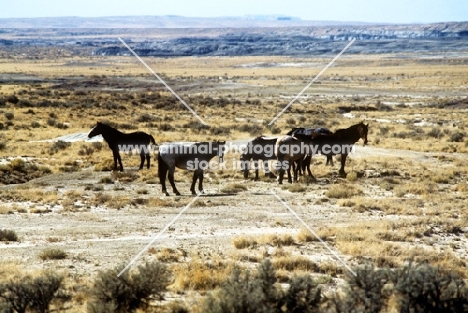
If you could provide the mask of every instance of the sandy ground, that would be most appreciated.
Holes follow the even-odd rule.
[[[0,243],[0,258],[2,262],[14,262],[29,268],[45,268],[64,269],[80,275],[91,275],[99,270],[113,267],[117,264],[126,264],[151,242],[154,237],[177,215],[192,198],[189,194],[189,181],[175,181],[183,196],[170,198],[177,202],[170,207],[144,205],[133,205],[118,209],[86,204],[85,200],[91,198],[94,192],[85,188],[99,183],[101,178],[109,176],[109,172],[94,172],[91,168],[80,172],[52,174],[29,182],[25,185],[44,190],[57,190],[60,197],[70,190],[83,191],[82,200],[74,203],[75,211],[64,211],[61,205],[53,204],[43,205],[31,202],[3,204],[24,208],[49,209],[49,213],[17,213],[0,215],[0,228],[14,229],[20,238],[20,242]],[[272,193],[276,193],[314,230],[327,226],[344,225],[361,221],[376,220],[395,217],[383,216],[377,212],[357,213],[346,207],[337,206],[336,200],[323,197],[330,184],[329,179],[321,179],[305,192],[293,193],[281,187],[273,180],[256,182],[240,179],[231,179],[215,184],[211,173],[206,173],[205,186],[206,194],[199,197],[187,211],[151,246],[155,248],[169,247],[181,251],[189,257],[192,252],[207,256],[234,257],[240,252],[233,247],[233,238],[242,235],[261,236],[267,234],[296,234],[302,225]],[[113,184],[103,184],[103,193],[115,196],[126,196],[132,198],[156,198],[167,199],[161,192],[159,184],[149,184],[141,182],[117,182]],[[361,158],[373,155],[403,157],[418,163],[429,163],[433,166],[438,166],[438,153],[428,153],[357,146],[352,158]],[[337,259],[319,242],[311,242],[297,246],[293,253],[305,255],[318,262],[325,261],[336,262],[341,266]],[[67,259],[54,261],[41,261],[38,256],[41,251],[50,247],[60,248],[70,254]],[[366,196],[377,198],[392,197],[391,193],[366,183],[366,177],[361,180]],[[237,194],[223,194],[220,190],[227,184],[234,182],[244,184],[248,189]],[[135,264],[154,259],[154,255],[144,252]],[[467,160],[468,156],[461,154],[449,154],[453,158]],[[9,185],[0,187],[4,191],[19,186]],[[147,189],[147,194],[137,194],[137,189]],[[347,262],[354,265],[348,256],[340,256]],[[466,242],[460,242],[466,253],[468,246]],[[378,175],[378,173],[364,171],[365,175]],[[338,165],[332,170],[337,171]]]

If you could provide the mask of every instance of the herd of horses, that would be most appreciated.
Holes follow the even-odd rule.
[[[361,122],[344,129],[339,129],[333,132],[325,128],[294,128],[285,135],[276,138],[260,136],[249,142],[245,150],[240,157],[240,162],[244,177],[248,178],[250,167],[252,160],[255,168],[255,180],[259,180],[259,169],[258,165],[260,161],[264,164],[265,175],[271,178],[276,178],[281,185],[285,173],[287,172],[289,184],[293,181],[291,170],[293,171],[294,181],[298,181],[298,174],[307,172],[313,178],[310,168],[311,159],[314,154],[324,154],[327,158],[327,164],[333,165],[332,155],[341,155],[341,165],[338,173],[342,176],[347,176],[344,169],[349,150],[342,148],[352,146],[361,138],[367,144],[368,125]],[[190,192],[196,196],[195,187],[197,180],[199,192],[203,194],[203,173],[211,159],[218,156],[220,162],[223,156],[225,141],[216,141],[214,142],[200,142],[188,144],[182,143],[170,143],[159,146],[158,159],[158,165],[159,177],[163,193],[169,195],[166,188],[166,175],[175,195],[181,195],[174,183],[174,177],[175,167],[194,171]],[[148,169],[150,165],[150,159],[151,145],[157,145],[154,138],[150,134],[140,131],[129,133],[124,133],[106,124],[98,122],[88,135],[89,139],[100,134],[112,150],[114,161],[114,170],[118,170],[117,162],[120,166],[120,171],[124,171],[119,151],[137,148],[141,158],[140,170],[142,169],[146,160]],[[276,160],[279,165],[277,178],[272,172],[267,165],[269,160]]]

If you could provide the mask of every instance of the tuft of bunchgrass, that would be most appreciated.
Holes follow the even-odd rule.
[[[67,256],[68,256],[66,252],[60,249],[56,248],[49,248],[51,249],[46,249],[42,251],[39,255],[39,258],[43,260],[43,261],[48,260],[59,260],[67,258]]]
[[[0,229],[0,241],[18,241],[18,237],[15,231],[6,229]]]

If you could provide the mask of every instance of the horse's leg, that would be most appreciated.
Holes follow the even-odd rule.
[[[120,166],[120,170],[122,173],[123,169],[123,165],[122,164],[120,155],[118,150],[112,150],[113,154],[114,164],[114,171],[117,171],[118,169],[117,164],[118,162]]]
[[[283,166],[283,161],[278,160],[278,173],[277,178],[278,184],[282,184],[284,174],[285,170]]]
[[[309,176],[313,176],[312,175],[310,171],[311,156],[310,155],[306,155],[301,161],[301,169],[303,173],[304,177],[307,169]]]
[[[291,167],[292,167],[294,174],[294,178],[296,182],[297,180],[297,173],[296,171],[297,169],[294,163],[294,161],[290,162],[287,169],[288,179],[288,183],[292,183],[291,171]]]
[[[169,193],[167,192],[166,185],[166,176],[168,171],[168,167],[164,161],[163,160],[160,154],[158,154],[158,172],[160,181],[162,188],[162,192],[167,196],[169,196]]]
[[[119,163],[120,167],[120,171],[122,172],[124,171],[122,163],[120,154],[118,150],[117,151],[117,159]]]
[[[140,152],[140,157],[141,161],[139,169],[141,169],[139,170],[143,169],[143,167],[145,160],[145,154],[142,150],[142,152]]]
[[[160,166],[159,169],[159,175],[160,181],[162,188],[162,192],[167,196],[169,196],[169,193],[167,192],[166,183],[166,178],[167,172],[168,170],[166,166]]]
[[[340,176],[345,177],[346,177],[346,173],[344,169],[346,161],[346,159],[348,154],[341,154],[341,166],[339,172]]]
[[[197,179],[198,180],[199,180],[199,176],[200,176],[199,172],[201,171],[202,173],[202,170],[200,169],[198,169],[194,171],[192,182],[190,190],[192,193],[192,195],[196,195],[195,187]]]
[[[203,170],[200,170],[199,177],[199,190],[202,195],[204,193],[203,186]]]
[[[146,156],[147,165],[147,169],[151,168],[150,167],[150,154],[148,153],[144,156]]]
[[[259,179],[259,159],[258,159],[254,161],[255,175],[254,181],[258,181]]]
[[[180,193],[175,186],[174,179],[175,166],[174,168],[170,168],[169,171],[168,178],[171,185],[173,189],[173,191],[176,195],[180,195]]]

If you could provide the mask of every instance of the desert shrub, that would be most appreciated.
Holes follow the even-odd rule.
[[[90,292],[90,300],[88,303],[88,312],[98,313],[99,312],[134,312],[138,309],[145,309],[150,299],[162,300],[164,291],[165,292],[170,281],[170,273],[165,265],[157,262],[152,262],[138,267],[138,270],[132,273],[128,270],[117,276],[124,267],[120,265],[116,268],[99,273]]]
[[[8,120],[13,120],[14,118],[14,114],[10,112],[8,112],[4,114],[5,118]]]
[[[114,183],[114,179],[113,178],[109,176],[104,176],[106,177],[102,177],[100,180],[100,183],[107,184],[112,184]]]
[[[78,155],[83,156],[88,156],[93,154],[94,152],[94,150],[92,146],[85,144],[81,146],[78,152]]]
[[[55,118],[51,118],[51,117],[47,119],[47,124],[52,127],[53,127],[55,126],[57,122]]]
[[[393,137],[402,139],[406,139],[409,135],[408,133],[404,131],[399,131],[401,132],[395,133],[394,132]]]
[[[388,270],[376,269],[372,266],[365,266],[355,271],[356,275],[352,274],[348,272],[343,296],[336,296],[329,301],[329,305],[333,308],[331,312],[361,312],[380,313],[386,305],[391,293],[384,288],[388,279]]]
[[[42,251],[39,255],[39,258],[45,261],[46,260],[58,260],[67,258],[67,253],[64,251],[60,249],[54,248],[50,248],[52,249],[46,249]]]
[[[0,97],[0,107],[6,106],[6,101],[7,103],[6,99],[5,99],[2,97]]]
[[[40,128],[41,126],[41,124],[39,122],[35,121],[34,120],[31,124],[31,127],[34,128]]]
[[[164,131],[169,131],[174,129],[174,128],[171,124],[167,123],[163,123],[159,125],[159,130]]]
[[[444,134],[441,130],[440,128],[433,128],[426,134],[430,137],[435,138],[440,138],[444,136]]]
[[[229,127],[221,126],[217,126],[219,127],[212,127],[211,130],[210,129],[212,135],[229,135],[231,131]]]
[[[27,100],[20,100],[17,104],[18,107],[33,107],[34,105],[34,104]]]
[[[446,312],[467,312],[468,308],[468,284],[454,272],[448,271],[426,264],[414,266],[410,263],[409,265],[393,272],[392,279],[395,291],[398,295],[397,300],[399,308],[399,312],[406,313],[412,312],[416,313],[423,312],[427,313]]]
[[[294,125],[296,124],[296,120],[293,118],[288,118],[286,121],[287,124],[290,125]]]
[[[19,158],[15,159],[10,162],[10,168],[14,171],[22,172],[26,172],[26,167],[27,167],[26,163],[23,159]]]
[[[277,284],[276,273],[271,262],[267,259],[259,265],[256,275],[251,275],[248,271],[242,272],[238,269],[233,270],[231,277],[226,282],[218,291],[210,293],[202,304],[202,311],[209,313],[225,313],[250,312],[254,313],[261,312],[317,312],[321,301],[321,291],[313,281],[309,275],[293,277],[290,282],[290,288],[286,290],[281,289]]]
[[[299,184],[293,184],[288,187],[288,190],[291,192],[304,192],[308,189],[307,188]]]
[[[239,237],[236,237],[233,241],[233,243],[236,249],[242,249],[254,247],[259,243],[253,238],[242,236]]]
[[[141,123],[144,122],[151,122],[155,120],[156,120],[156,116],[155,118],[153,115],[146,113],[145,113],[141,115],[136,119],[136,121]]]
[[[72,145],[70,144],[72,143],[59,140],[60,141],[54,142],[54,143],[49,149],[49,154],[54,154],[61,150],[64,150]]]
[[[11,230],[4,229],[0,229],[0,241],[18,241],[18,237],[15,231]]]
[[[0,307],[4,310],[1,312],[12,312],[14,311],[19,313],[30,312],[50,312],[49,308],[53,300],[56,307],[60,307],[58,303],[63,303],[69,300],[71,298],[63,291],[63,276],[52,273],[47,273],[33,279],[29,276],[25,276],[21,278],[17,278],[7,283],[0,284],[0,300]]]
[[[182,125],[183,128],[188,128],[194,131],[199,131],[205,129],[209,129],[210,127],[210,126],[203,124],[198,120],[191,120],[191,121]]]
[[[325,192],[325,196],[329,198],[343,199],[344,198],[350,198],[354,196],[359,194],[360,192],[352,186],[350,185],[333,185]]]
[[[380,111],[390,111],[394,109],[390,106],[381,102],[379,99],[376,104],[376,109]]]
[[[278,127],[272,127],[270,130],[272,134],[279,134],[281,133],[281,129]]]
[[[69,128],[69,125],[66,123],[61,122],[57,122],[55,126],[60,129],[65,129]]]
[[[92,146],[96,151],[100,151],[101,150],[103,146],[102,142],[94,142],[93,141]]]
[[[6,146],[6,142],[2,141],[0,141],[0,151],[5,149],[7,145]]]
[[[244,124],[239,127],[239,131],[243,132],[247,132],[251,135],[253,136],[257,136],[261,135],[263,131],[263,127],[257,124],[253,124],[252,123],[248,124]]]
[[[452,134],[451,135],[449,141],[452,142],[463,142],[464,138],[467,135],[463,132],[456,132]]]
[[[9,102],[13,104],[17,104],[19,101],[18,97],[14,95],[10,95],[7,99],[7,102]]]
[[[220,190],[222,193],[231,194],[235,194],[239,192],[247,190],[247,186],[243,185],[245,184],[236,183],[232,183],[227,185]]]

